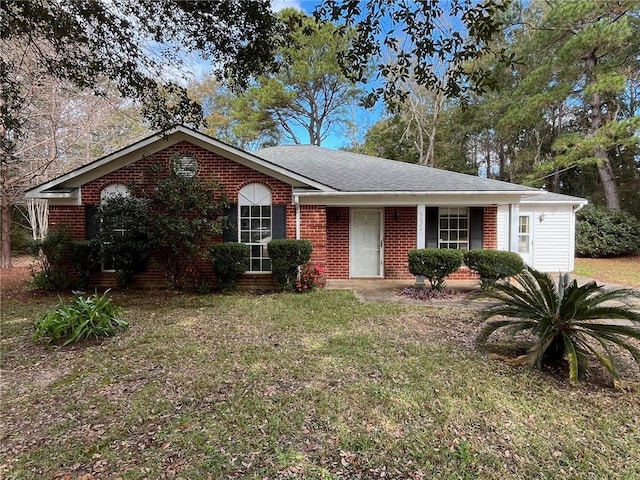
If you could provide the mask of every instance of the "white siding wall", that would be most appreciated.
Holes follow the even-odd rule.
[[[520,214],[532,213],[533,255],[533,267],[544,272],[568,272],[573,270],[574,258],[574,251],[575,219],[572,204],[531,204],[521,203],[520,208]]]
[[[497,250],[508,251],[509,249],[509,240],[510,236],[509,227],[509,217],[510,205],[499,205],[497,215]]]

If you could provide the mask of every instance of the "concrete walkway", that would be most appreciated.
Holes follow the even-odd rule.
[[[417,305],[424,305],[450,307],[479,308],[483,303],[478,300],[469,300],[467,296],[454,297],[429,301],[403,297],[396,293],[404,288],[415,286],[415,281],[411,280],[360,279],[352,279],[348,280],[327,280],[326,289],[352,290],[361,302],[386,302]],[[479,290],[480,282],[475,280],[471,281],[452,280],[447,282],[446,288],[455,292],[469,292]]]
[[[474,309],[480,309],[485,303],[480,299],[471,299],[467,296],[454,297],[429,301],[404,297],[397,294],[398,291],[406,287],[414,287],[416,283],[412,280],[359,279],[351,279],[347,280],[327,280],[326,289],[352,290],[361,302],[386,302],[406,304],[449,307],[458,307]],[[446,283],[446,288],[455,292],[470,292],[479,290],[481,283],[477,280],[451,280]],[[571,274],[572,279],[577,279],[580,285],[592,281],[594,279]],[[635,308],[640,309],[640,298],[630,298],[631,303]],[[614,284],[604,284],[606,288],[632,288],[627,286]],[[551,276],[557,279],[557,274]]]

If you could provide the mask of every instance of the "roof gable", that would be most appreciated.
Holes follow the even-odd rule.
[[[259,157],[184,126],[177,126],[150,136],[131,145],[30,189],[24,194],[28,198],[49,197],[53,196],[68,197],[70,190],[76,189],[89,182],[183,141],[189,142],[216,153],[244,165],[290,184],[296,187],[303,187],[325,191],[332,191],[333,189],[316,181]]]

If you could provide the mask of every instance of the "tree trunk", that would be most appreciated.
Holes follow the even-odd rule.
[[[594,149],[594,155],[597,160],[597,168],[599,176],[603,186],[607,207],[616,210],[621,210],[617,184],[611,163],[604,147],[597,145]],[[590,114],[590,121],[592,134],[596,134],[603,125],[604,121],[600,92],[594,91],[589,98]],[[597,62],[596,52],[592,51],[585,59],[590,78],[594,80],[593,75]]]
[[[10,206],[10,200],[8,187],[9,175],[9,156],[0,143],[0,219],[1,243],[0,268],[12,268],[11,255],[11,229]],[[7,133],[3,117],[0,121],[0,137],[4,137]],[[0,107],[4,106],[4,100],[0,99]]]
[[[1,228],[2,237],[1,242],[1,257],[0,268],[12,268],[11,255],[11,227],[10,204],[9,194],[6,183],[7,179],[6,164],[3,158],[0,174],[1,189],[0,196],[0,206]]]

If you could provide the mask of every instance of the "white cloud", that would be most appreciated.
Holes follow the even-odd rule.
[[[278,12],[286,8],[294,8],[300,10],[304,10],[302,6],[302,0],[271,0],[271,7],[274,12]]]

